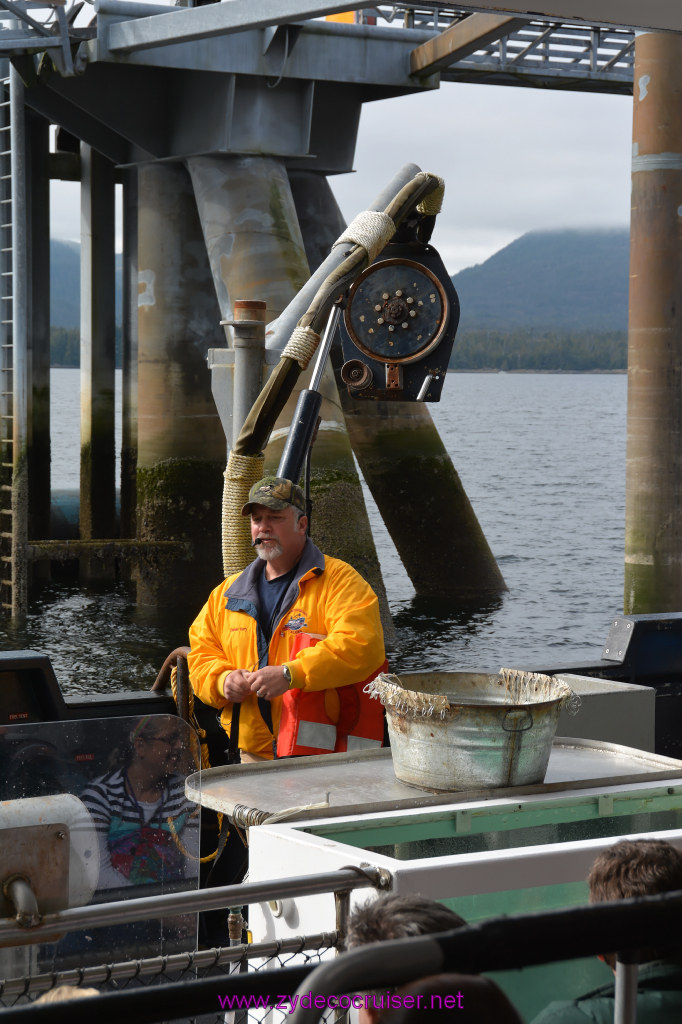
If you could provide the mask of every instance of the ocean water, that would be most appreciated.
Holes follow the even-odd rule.
[[[551,666],[598,659],[613,615],[622,613],[625,473],[626,375],[449,373],[441,403],[429,407],[507,583],[508,593],[485,607],[463,608],[451,603],[417,598],[369,494],[367,503],[398,635],[390,663],[396,672],[429,669],[495,671],[501,666]],[[2,647],[28,648],[48,653],[65,692],[75,694],[150,687],[168,651],[186,641],[186,625],[168,615],[137,611],[125,585],[87,589],[74,583],[46,586],[22,625],[0,626]],[[79,458],[78,370],[52,370],[53,408],[53,489],[77,489]]]
[[[437,609],[405,595],[390,581],[393,610],[401,636],[400,665],[417,671],[421,659],[435,649],[449,668],[497,669],[504,664],[561,664],[599,657],[612,617],[623,612],[626,406],[627,379],[625,374],[499,374],[449,374],[442,403],[432,407],[433,417],[460,477],[509,589],[499,605],[464,615],[457,610]]]

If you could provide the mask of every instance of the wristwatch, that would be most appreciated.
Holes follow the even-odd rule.
[[[288,665],[284,664],[282,667],[284,678],[290,688],[292,683],[292,678],[290,670]]]

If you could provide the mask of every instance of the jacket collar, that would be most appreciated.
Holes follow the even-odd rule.
[[[258,607],[257,590],[259,576],[264,570],[265,562],[257,557],[253,562],[249,564],[224,592],[224,596],[229,595],[230,599],[246,601]],[[294,597],[298,583],[309,574],[320,575],[325,569],[325,556],[308,537],[289,590],[294,589]],[[288,602],[288,594],[283,603],[283,608]]]
[[[638,976],[638,989],[667,989],[678,990],[682,989],[682,964],[674,961],[652,961],[640,965]],[[587,1000],[600,997],[615,997],[615,982],[611,982],[581,996],[576,1000],[578,1004]]]

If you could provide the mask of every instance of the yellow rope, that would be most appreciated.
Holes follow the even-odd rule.
[[[297,325],[294,329],[282,353],[282,357],[288,357],[296,360],[302,370],[306,369],[319,344],[320,336],[312,327],[304,327]]]
[[[445,183],[443,178],[438,176],[439,185],[420,202],[417,207],[418,212],[427,215],[435,216],[439,214],[441,210],[444,195]]]
[[[242,571],[254,558],[248,517],[242,517],[241,508],[246,503],[251,486],[263,477],[264,455],[250,456],[240,456],[231,451],[228,458],[223,495],[222,518],[222,542],[223,570],[226,577],[233,573]]]
[[[188,698],[189,708],[189,719],[199,738],[200,762],[201,769],[205,770],[211,767],[209,757],[208,745],[206,741],[206,732],[200,725],[194,713],[194,693],[190,682]],[[215,860],[218,853],[218,847],[213,853],[203,857],[196,857],[187,850],[181,841],[176,829],[174,821],[169,815],[167,822],[170,832],[179,851],[187,858],[202,864]],[[177,667],[173,667],[171,671],[171,684],[172,694],[177,708]],[[222,829],[222,814],[217,812],[219,836]],[[198,808],[191,816],[198,813]],[[195,758],[195,767],[200,767],[196,763]]]
[[[396,225],[390,216],[384,212],[366,210],[359,213],[345,229],[333,246],[350,243],[361,246],[367,253],[367,263],[371,264],[381,252],[395,234]]]

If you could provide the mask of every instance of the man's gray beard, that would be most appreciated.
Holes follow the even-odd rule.
[[[283,554],[283,548],[276,542],[270,544],[269,548],[265,550],[263,544],[258,545],[256,549],[258,557],[265,561],[269,561],[277,558]]]

